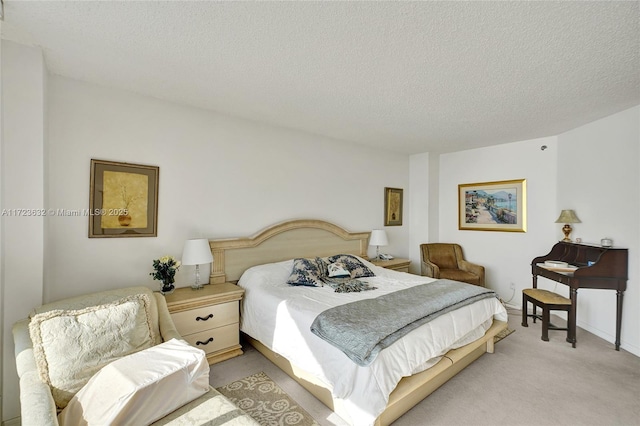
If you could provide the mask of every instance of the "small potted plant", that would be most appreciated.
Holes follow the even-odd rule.
[[[177,260],[172,256],[167,255],[153,261],[154,272],[150,273],[154,280],[162,281],[162,285],[161,294],[169,294],[173,292],[175,288],[174,284],[175,280],[175,274],[181,265],[181,262]]]

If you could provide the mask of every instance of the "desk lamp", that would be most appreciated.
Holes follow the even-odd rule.
[[[375,260],[380,260],[379,250],[379,246],[384,246],[388,245],[388,241],[386,233],[384,230],[372,230],[369,243],[370,246],[376,246],[376,255]]]
[[[581,223],[574,210],[562,210],[560,216],[554,223],[565,223],[562,229],[565,237],[562,241],[571,242],[569,236],[572,230],[570,223]]]
[[[195,283],[190,286],[195,290],[203,288],[203,284],[200,282],[199,265],[211,263],[213,259],[208,240],[206,239],[191,239],[186,241],[183,252],[182,261],[182,265],[195,265],[196,267]]]

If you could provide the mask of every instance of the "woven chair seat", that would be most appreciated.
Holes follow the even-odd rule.
[[[571,305],[571,300],[556,293],[547,290],[534,288],[528,288],[523,290],[523,294],[524,293],[531,298],[548,305]]]

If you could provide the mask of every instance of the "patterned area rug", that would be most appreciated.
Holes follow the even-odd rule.
[[[263,426],[284,425],[319,426],[316,421],[263,372],[260,372],[216,389]]]
[[[496,343],[513,333],[516,330],[514,330],[507,328],[502,331],[494,336],[494,343]]]

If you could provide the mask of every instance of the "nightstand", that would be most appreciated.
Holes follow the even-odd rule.
[[[171,294],[165,296],[168,308],[177,330],[188,343],[205,351],[209,365],[243,354],[239,339],[239,303],[243,296],[244,290],[236,285],[228,283],[204,285],[203,289],[194,290],[189,287],[178,288]]]
[[[401,272],[409,272],[409,266],[411,262],[409,259],[399,258],[395,258],[391,260],[379,260],[371,261],[374,265],[393,270]]]

